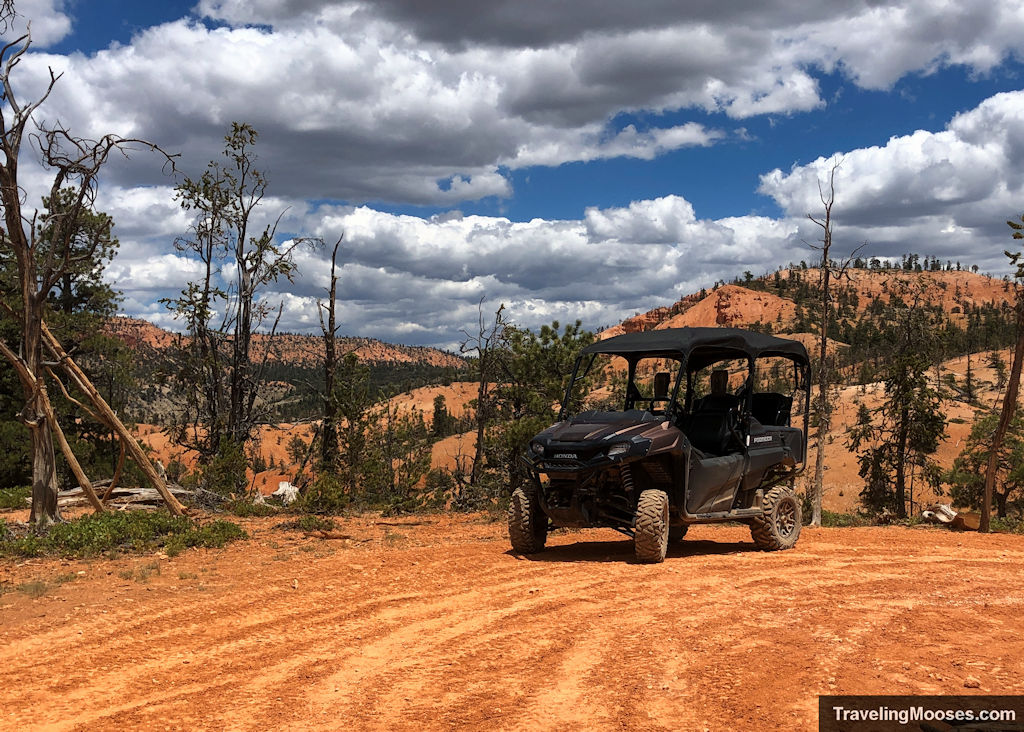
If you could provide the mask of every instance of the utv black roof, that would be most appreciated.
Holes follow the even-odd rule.
[[[591,344],[583,349],[583,354],[608,354],[624,356],[628,361],[645,356],[661,356],[680,359],[686,363],[688,371],[695,371],[721,360],[735,358],[784,357],[805,365],[809,360],[805,347],[797,341],[735,328],[688,327],[622,334]]]

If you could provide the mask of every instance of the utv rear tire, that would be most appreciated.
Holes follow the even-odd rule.
[[[789,549],[795,545],[800,534],[802,517],[801,504],[789,487],[777,486],[769,491],[764,497],[762,503],[764,515],[751,521],[751,534],[756,547],[766,551],[773,551]]]
[[[680,525],[672,525],[669,529],[669,542],[671,543],[682,542],[688,532],[689,524],[682,524]]]
[[[512,494],[508,510],[508,530],[513,551],[518,554],[531,554],[539,552],[543,549],[546,542],[548,526],[548,518],[541,507],[535,486],[518,487]]]
[[[635,555],[638,561],[645,563],[660,563],[666,558],[669,535],[669,501],[666,492],[658,490],[644,490],[639,497],[634,532]]]

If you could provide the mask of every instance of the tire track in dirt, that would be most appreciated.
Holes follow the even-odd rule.
[[[1022,693],[1024,642],[1016,640],[1024,539],[892,529],[806,531],[796,549],[778,554],[755,552],[745,528],[700,527],[660,565],[634,565],[631,544],[611,532],[577,532],[552,535],[549,550],[528,560],[509,555],[501,528],[441,516],[434,526],[407,528],[400,547],[383,537],[363,546],[329,551],[315,539],[289,539],[282,550],[280,531],[218,552],[189,552],[171,561],[146,585],[101,575],[70,583],[44,598],[0,596],[0,728],[109,729],[137,728],[348,729],[814,729],[818,693],[960,692],[967,672],[981,676],[986,692]],[[970,636],[970,642],[937,634],[936,629]]]

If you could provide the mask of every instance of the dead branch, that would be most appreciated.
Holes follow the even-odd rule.
[[[57,359],[69,377],[81,391],[87,395],[96,408],[106,419],[128,449],[136,463],[143,471],[156,490],[160,493],[172,514],[183,516],[186,512],[185,508],[168,489],[164,481],[159,475],[137,441],[126,428],[85,374],[63,349],[43,321],[42,332],[46,346]]]
[[[49,375],[58,386],[65,399],[74,405],[85,413],[95,421],[106,426],[111,429],[113,429],[111,425],[105,422],[98,414],[70,395],[70,394],[62,382],[53,371],[51,367],[47,366],[46,370]]]
[[[103,497],[104,502],[109,500],[113,492],[118,486],[122,473],[126,456],[126,448],[123,440],[119,442],[120,451],[114,474],[106,491]]]

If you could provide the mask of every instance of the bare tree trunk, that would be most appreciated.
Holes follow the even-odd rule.
[[[896,483],[895,487],[897,516],[904,519],[907,515],[906,506],[906,480],[905,476],[906,466],[906,460],[909,426],[909,417],[908,410],[904,407],[901,412],[900,421],[900,430],[898,434],[898,439],[896,461]]]
[[[493,362],[496,357],[496,352],[507,345],[507,322],[504,317],[504,303],[496,311],[493,324],[489,326],[485,324],[483,313],[483,300],[481,299],[478,309],[478,331],[472,335],[463,330],[466,339],[459,348],[462,353],[476,353],[479,379],[476,412],[476,451],[473,458],[469,478],[469,485],[475,485],[479,479],[484,450],[486,427],[491,415],[490,392],[491,379],[495,376]]]
[[[58,488],[55,467],[55,457],[49,423],[44,418],[35,423],[28,424],[30,434],[32,453],[32,506],[29,522],[34,526],[44,526],[52,523],[59,519],[59,513],[57,503]]]
[[[828,396],[830,381],[827,341],[830,318],[830,296],[832,227],[831,213],[835,196],[834,177],[839,164],[835,162],[830,172],[828,192],[823,191],[819,181],[819,196],[824,207],[824,219],[820,220],[808,214],[808,218],[822,229],[821,260],[821,283],[820,324],[817,413],[817,440],[814,479],[811,486],[810,497],[812,508],[811,526],[819,527],[821,523],[825,450],[830,427],[831,405]]]
[[[48,419],[45,406],[41,329],[43,305],[35,292],[36,274],[35,262],[30,250],[19,265],[22,282],[23,320],[23,349],[25,365],[31,381],[22,380],[25,388],[26,405],[20,416],[29,429],[32,455],[32,507],[30,515],[30,523],[35,526],[45,526],[60,519],[57,503],[58,487],[56,472],[56,463],[51,423]]]
[[[1016,318],[1017,338],[1015,342],[1012,364],[998,423],[992,439],[986,471],[979,531],[986,532],[990,530],[992,499],[998,467],[998,456],[1007,432],[1016,410],[1022,366],[1024,359],[1024,304],[1018,300]]]
[[[831,211],[832,199],[830,198],[826,207],[826,223],[822,253],[822,280],[821,329],[819,349],[819,369],[817,411],[817,442],[814,479],[811,493],[812,515],[810,525],[816,527],[821,525],[825,447],[830,430],[831,414],[831,402],[828,394],[831,378],[827,339],[830,309],[829,307],[831,267],[829,261],[829,252],[831,245]]]
[[[470,471],[469,484],[475,485],[478,478],[484,450],[485,428],[486,427],[488,404],[487,405],[488,391],[487,374],[484,362],[484,356],[481,356],[481,370],[478,390],[476,422],[475,451]]]
[[[48,397],[44,384],[40,383],[39,388],[39,398],[47,416],[48,421],[72,472],[86,496],[96,512],[101,513],[105,510],[96,494],[91,482],[85,473],[73,452],[61,428]]]
[[[336,340],[337,329],[336,320],[336,298],[338,278],[336,272],[336,257],[342,239],[340,236],[333,248],[331,262],[331,276],[327,308],[328,314],[327,324],[323,320],[323,303],[320,304],[320,322],[324,337],[325,353],[324,380],[324,417],[321,441],[321,460],[325,469],[332,471],[336,469],[339,461],[338,428],[338,405],[335,390],[337,363]]]

